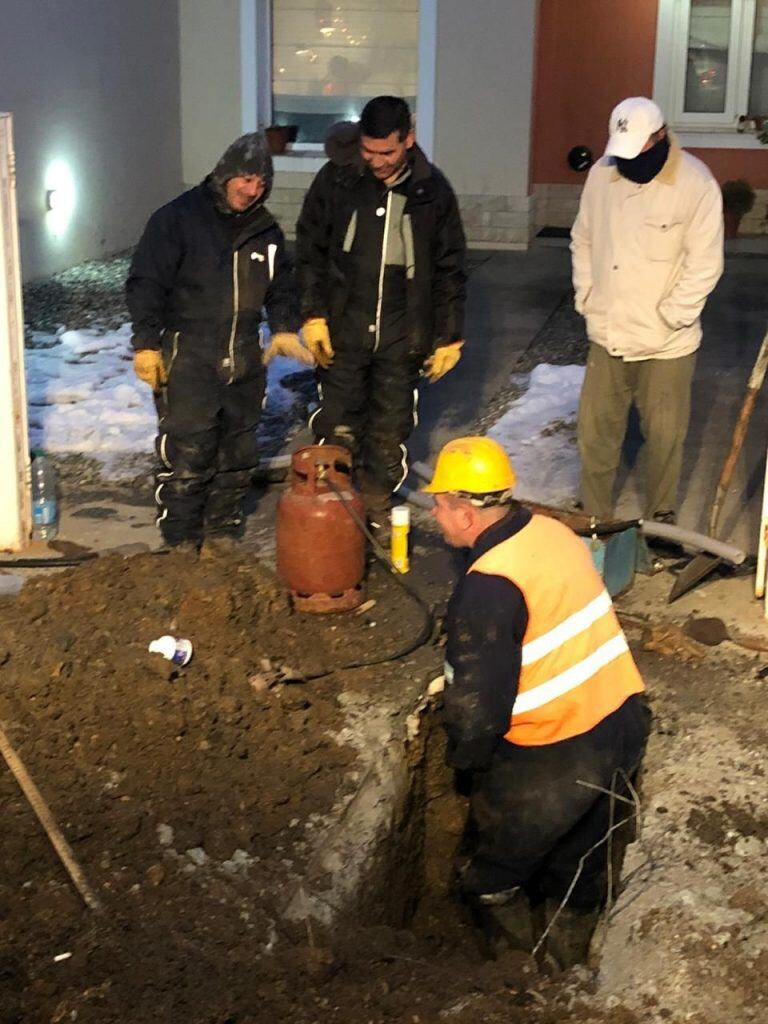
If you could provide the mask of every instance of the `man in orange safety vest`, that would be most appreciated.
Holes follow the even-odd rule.
[[[471,776],[470,816],[466,836],[469,858],[460,873],[459,889],[496,952],[503,938],[508,946],[531,949],[548,923],[547,951],[563,969],[586,959],[590,939],[607,895],[607,856],[620,839],[606,840],[614,825],[635,814],[626,799],[643,754],[649,726],[643,683],[603,582],[584,542],[560,521],[530,512],[511,497],[517,478],[505,451],[489,437],[465,437],[447,443],[439,454],[434,477],[425,490],[435,496],[434,516],[448,545],[470,549],[468,566],[448,605],[444,703],[449,765]]]

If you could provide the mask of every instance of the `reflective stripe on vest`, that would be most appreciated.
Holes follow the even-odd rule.
[[[631,695],[645,689],[608,595],[584,542],[559,521],[535,514],[525,527],[481,556],[468,570],[506,577],[520,589],[526,603],[529,619],[522,647],[522,661],[517,695],[505,739],[517,745],[546,745],[587,732],[619,707]]]

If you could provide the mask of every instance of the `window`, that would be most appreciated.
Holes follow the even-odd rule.
[[[419,0],[389,0],[385,5],[379,0],[272,0],[272,63],[273,123],[298,126],[298,143],[321,143],[330,125],[340,120],[357,118],[366,102],[375,95],[388,94],[403,96],[414,110],[417,87]]]
[[[735,130],[741,116],[768,117],[768,0],[661,0],[659,8],[654,95],[674,127],[685,130]]]

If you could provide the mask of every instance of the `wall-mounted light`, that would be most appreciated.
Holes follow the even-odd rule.
[[[55,159],[47,166],[44,177],[46,218],[46,226],[50,234],[55,237],[63,236],[71,221],[76,204],[76,190],[74,178],[70,165],[64,159]]]

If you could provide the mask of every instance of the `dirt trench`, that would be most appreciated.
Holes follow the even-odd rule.
[[[466,809],[444,764],[442,732],[423,692],[441,667],[442,651],[429,644],[402,661],[343,673],[331,671],[339,662],[400,647],[414,627],[413,612],[387,575],[372,573],[368,583],[375,609],[343,622],[293,614],[270,570],[243,555],[201,563],[175,554],[107,558],[27,583],[18,598],[0,600],[0,722],[48,801],[106,913],[94,916],[75,892],[9,771],[0,769],[0,1024],[119,1024],[183,1019],[185,1024],[338,1021],[431,1020],[470,1012],[477,997],[498,1001],[507,1019],[528,1019],[539,979],[527,958],[488,964],[448,892],[452,860]],[[183,670],[147,653],[147,642],[165,631],[193,638],[196,655]],[[297,680],[323,671],[330,673],[308,683]]]
[[[634,646],[653,701],[655,724],[646,761],[644,831],[629,852],[625,889],[612,912],[598,966],[549,977],[522,954],[487,962],[449,893],[450,872],[467,807],[443,764],[442,731],[423,693],[441,667],[442,651],[431,643],[399,662],[339,674],[332,667],[354,655],[397,648],[413,628],[413,615],[388,577],[371,574],[374,610],[338,623],[292,614],[271,572],[246,556],[205,563],[149,555],[106,559],[27,584],[18,599],[0,599],[0,721],[42,790],[107,912],[96,918],[76,895],[8,770],[0,769],[0,1024],[148,1024],[159,1019],[197,1024],[456,1022],[460,1024],[723,1024],[734,1019],[767,1021],[768,916],[762,891],[768,855],[761,661],[719,650],[693,665]],[[194,638],[194,661],[181,670],[146,654],[148,640],[168,630]],[[446,588],[436,584],[427,599],[438,604]],[[330,673],[309,683],[294,681],[323,669]]]

